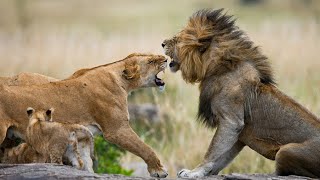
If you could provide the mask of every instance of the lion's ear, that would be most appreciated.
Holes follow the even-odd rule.
[[[51,108],[46,111],[46,116],[45,120],[48,121],[50,121],[51,123],[52,119],[52,113],[54,112],[54,108]]]
[[[139,65],[136,63],[132,64],[127,64],[125,65],[125,69],[123,71],[123,75],[122,73],[123,77],[124,77],[128,80],[138,79],[140,76],[139,69],[140,71]]]
[[[29,118],[33,115],[34,111],[35,110],[31,107],[28,107],[27,110],[27,114]]]
[[[198,41],[201,45],[200,44],[199,49],[200,53],[204,53],[209,47],[211,43],[212,39],[212,37],[202,37],[204,38],[199,38]]]

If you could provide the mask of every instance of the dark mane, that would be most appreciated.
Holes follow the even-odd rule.
[[[220,50],[225,52],[221,58],[220,64],[214,69],[218,69],[219,73],[224,69],[228,71],[232,70],[232,67],[236,68],[236,64],[240,63],[243,61],[250,61],[255,67],[259,73],[261,83],[266,84],[276,84],[274,80],[273,73],[268,58],[261,53],[259,47],[254,45],[254,44],[243,31],[238,28],[235,24],[236,19],[233,16],[222,13],[224,9],[212,10],[206,9],[198,11],[191,16],[190,21],[200,21],[201,26],[206,27],[198,31],[209,31],[201,33],[209,35],[205,38],[210,40],[210,42],[215,41],[219,44],[219,43],[228,44]]]
[[[187,27],[189,31],[185,31],[185,33],[195,37],[203,45],[209,42],[209,44],[215,43],[217,46],[217,52],[214,52],[216,57],[214,57],[215,62],[209,65],[205,75],[200,85],[200,94],[198,112],[198,121],[208,127],[215,128],[218,122],[218,121],[214,112],[212,112],[211,107],[212,99],[213,95],[219,91],[218,87],[212,87],[210,82],[221,75],[237,69],[241,63],[245,61],[249,62],[255,67],[259,74],[260,82],[264,84],[275,84],[271,67],[267,57],[262,54],[258,46],[254,46],[254,44],[243,31],[238,28],[235,24],[236,19],[229,15],[224,14],[222,9],[214,10],[204,9],[199,11],[198,11],[191,16]],[[212,61],[210,58],[208,61]]]
[[[201,83],[202,85],[200,88],[199,106],[198,107],[197,121],[204,125],[208,128],[215,128],[217,125],[218,121],[216,118],[216,114],[213,113],[211,109],[212,106],[211,106],[213,94],[218,91],[219,91],[218,87],[213,87],[209,80],[206,81]]]

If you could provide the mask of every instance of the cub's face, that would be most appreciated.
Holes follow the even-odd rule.
[[[171,71],[173,72],[177,72],[180,68],[180,63],[177,57],[176,52],[177,37],[175,35],[173,38],[164,40],[162,44],[162,46],[164,50],[165,55],[169,56],[171,59],[171,61],[169,65]]]
[[[49,109],[45,111],[46,110],[37,110],[37,111],[32,108],[33,107],[28,107],[30,108],[27,108],[27,113],[29,118],[29,122],[38,121],[50,121],[51,123],[52,119],[52,113],[54,110],[53,108]]]

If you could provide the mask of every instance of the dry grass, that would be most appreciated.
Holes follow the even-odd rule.
[[[178,3],[160,10],[156,6],[164,7],[164,5],[153,2],[135,6],[146,10],[151,14],[151,19],[144,17],[145,13],[140,10],[133,10],[116,17],[105,17],[111,27],[114,19],[119,20],[119,25],[115,24],[115,29],[108,27],[106,31],[100,29],[105,25],[100,25],[95,28],[87,25],[57,26],[53,28],[46,21],[43,26],[41,18],[45,19],[48,13],[42,9],[34,12],[33,17],[37,12],[45,16],[35,18],[35,23],[26,29],[22,30],[0,18],[0,25],[5,28],[0,28],[0,76],[10,76],[23,71],[37,72],[59,78],[67,77],[76,69],[108,63],[122,58],[133,52],[145,52],[162,54],[161,41],[179,30],[186,21],[187,17],[193,10],[192,5],[196,4],[196,7],[212,7],[209,1],[192,1],[192,3],[180,7]],[[320,116],[320,77],[318,71],[320,67],[319,53],[320,41],[320,27],[316,18],[305,11],[300,12],[303,18],[288,18],[287,16],[295,14],[291,11],[282,12],[279,19],[258,14],[262,18],[258,20],[254,18],[245,18],[249,13],[246,8],[241,8],[229,2],[228,7],[235,7],[231,11],[244,18],[243,22],[239,20],[241,28],[245,30],[254,42],[261,47],[272,63],[280,89],[296,99],[316,114]],[[214,133],[198,125],[195,121],[199,93],[196,86],[187,85],[181,78],[179,74],[172,74],[166,72],[167,90],[163,93],[153,90],[153,102],[158,103],[162,111],[169,116],[159,125],[145,125],[149,128],[141,135],[156,151],[168,169],[172,178],[180,168],[192,168],[200,163]],[[222,173],[245,172],[249,173],[258,172],[269,173],[273,171],[273,163],[248,149],[244,149],[240,154]],[[96,13],[88,17],[95,20],[96,25],[105,18],[95,18],[102,10],[92,8],[87,14],[94,11]],[[129,153],[123,159],[123,161],[143,161]],[[133,25],[129,17],[139,14],[140,19],[137,27]],[[120,13],[115,9],[101,5],[100,9],[107,8],[109,14]],[[41,5],[47,7],[38,1],[33,1],[30,9]],[[54,21],[68,24],[71,20],[67,18],[63,21]],[[140,102],[148,101],[148,98],[141,96]],[[14,13],[10,12],[7,16],[14,19]],[[127,30],[117,31],[125,26]],[[254,13],[263,9],[255,8]],[[113,5],[117,7],[117,2],[112,1]],[[179,7],[176,13],[174,7]],[[50,16],[51,20],[58,18]],[[157,139],[153,136],[162,136]],[[80,15],[77,10],[75,15]],[[181,10],[185,6],[187,10]],[[66,13],[70,11],[62,9]],[[150,22],[151,26],[145,24]]]

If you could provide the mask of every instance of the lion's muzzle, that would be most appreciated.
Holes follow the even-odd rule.
[[[172,59],[172,60],[169,64],[169,65],[171,72],[177,72],[179,69],[179,64],[175,61]]]
[[[174,66],[178,64],[174,61],[171,61],[169,65],[170,68],[174,67]]]

